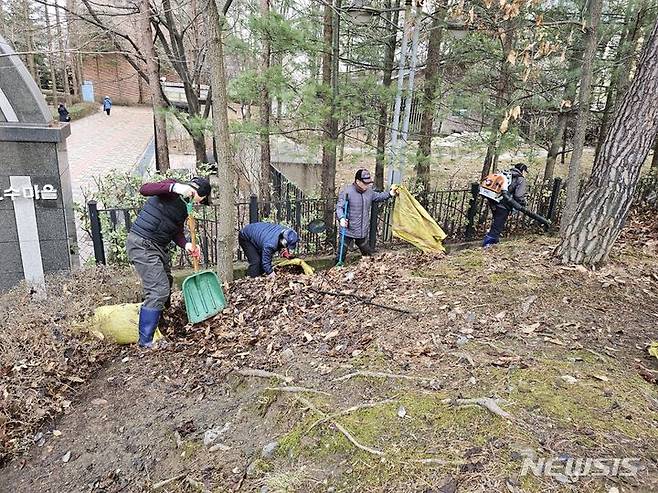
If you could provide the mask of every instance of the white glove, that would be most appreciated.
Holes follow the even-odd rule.
[[[200,258],[200,249],[199,245],[194,245],[190,242],[186,243],[185,248],[186,252],[190,255],[197,258]]]
[[[391,186],[389,192],[391,196],[395,196],[399,195],[398,187],[399,186],[395,184]]]
[[[339,223],[340,227],[345,228],[347,228],[349,223],[349,222],[347,218],[341,218],[339,221]]]
[[[172,191],[184,197],[193,197],[195,193],[195,189],[189,185],[179,183],[175,183],[172,187]]]

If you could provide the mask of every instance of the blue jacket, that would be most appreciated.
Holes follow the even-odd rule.
[[[240,232],[241,236],[252,243],[257,249],[261,255],[261,263],[263,270],[267,275],[273,272],[272,264],[272,256],[280,249],[279,244],[279,239],[282,232],[288,228],[279,224],[260,222],[247,224]]]
[[[103,101],[103,110],[111,109],[112,105],[112,102],[110,98],[105,98]]]

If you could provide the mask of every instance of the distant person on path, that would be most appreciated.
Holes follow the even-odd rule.
[[[488,198],[493,218],[491,227],[484,238],[482,246],[486,248],[498,243],[503,232],[508,217],[513,208],[511,204],[504,199],[499,202]],[[522,206],[526,207],[527,182],[525,176],[528,170],[527,164],[521,163],[517,163],[508,173],[511,177],[507,192],[517,202]]]
[[[108,116],[110,116],[110,112],[112,107],[112,102],[109,96],[105,96],[103,102],[103,110],[105,111]]]
[[[397,194],[397,188],[394,184],[389,191],[381,192],[376,191],[372,188],[373,180],[368,170],[360,169],[356,172],[354,182],[340,191],[335,211],[337,219],[341,228],[346,228],[344,245],[340,247],[336,258],[338,262],[344,259],[349,248],[355,243],[365,257],[373,254],[368,240],[370,225],[371,206],[373,202],[384,202]],[[347,201],[347,215],[343,212]]]
[[[184,235],[184,224],[188,215],[186,200],[208,205],[211,189],[209,181],[205,178],[196,177],[186,183],[179,183],[172,179],[142,185],[140,193],[149,198],[141,209],[128,234],[126,245],[128,256],[142,281],[143,291],[143,303],[140,310],[139,321],[139,346],[150,347],[162,312],[169,304],[173,279],[171,275],[171,259],[168,249],[172,241],[192,256],[200,257],[200,250],[198,245],[194,248]]]
[[[71,120],[70,116],[68,111],[63,103],[60,103],[58,107],[59,121],[62,122],[70,122]]]
[[[265,274],[273,277],[272,257],[278,251],[285,258],[290,258],[290,251],[295,250],[299,241],[299,234],[292,229],[285,226],[273,223],[258,222],[246,225],[239,233],[238,240],[240,247],[246,256],[249,263],[247,275],[253,278]]]

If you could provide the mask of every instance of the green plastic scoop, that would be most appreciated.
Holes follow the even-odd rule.
[[[211,271],[205,271],[199,272],[199,259],[196,255],[192,257],[195,274],[189,276],[183,281],[182,290],[187,314],[188,322],[194,324],[205,320],[212,317],[222,311],[226,306],[226,300],[219,280],[216,274]],[[187,202],[188,216],[188,225],[190,232],[193,249],[196,249],[197,240],[196,237],[196,221],[192,214],[192,202]]]

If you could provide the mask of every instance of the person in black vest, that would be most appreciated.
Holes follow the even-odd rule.
[[[168,250],[169,244],[173,241],[189,254],[198,257],[200,253],[198,245],[194,249],[184,234],[184,226],[187,215],[186,200],[208,205],[211,189],[209,181],[204,178],[196,177],[187,183],[179,183],[172,179],[144,184],[140,189],[141,194],[149,197],[132,226],[127,238],[126,246],[129,259],[137,271],[143,286],[143,300],[139,317],[139,345],[143,347],[151,347],[154,334],[162,312],[169,304],[173,279],[171,275],[171,260]]]

